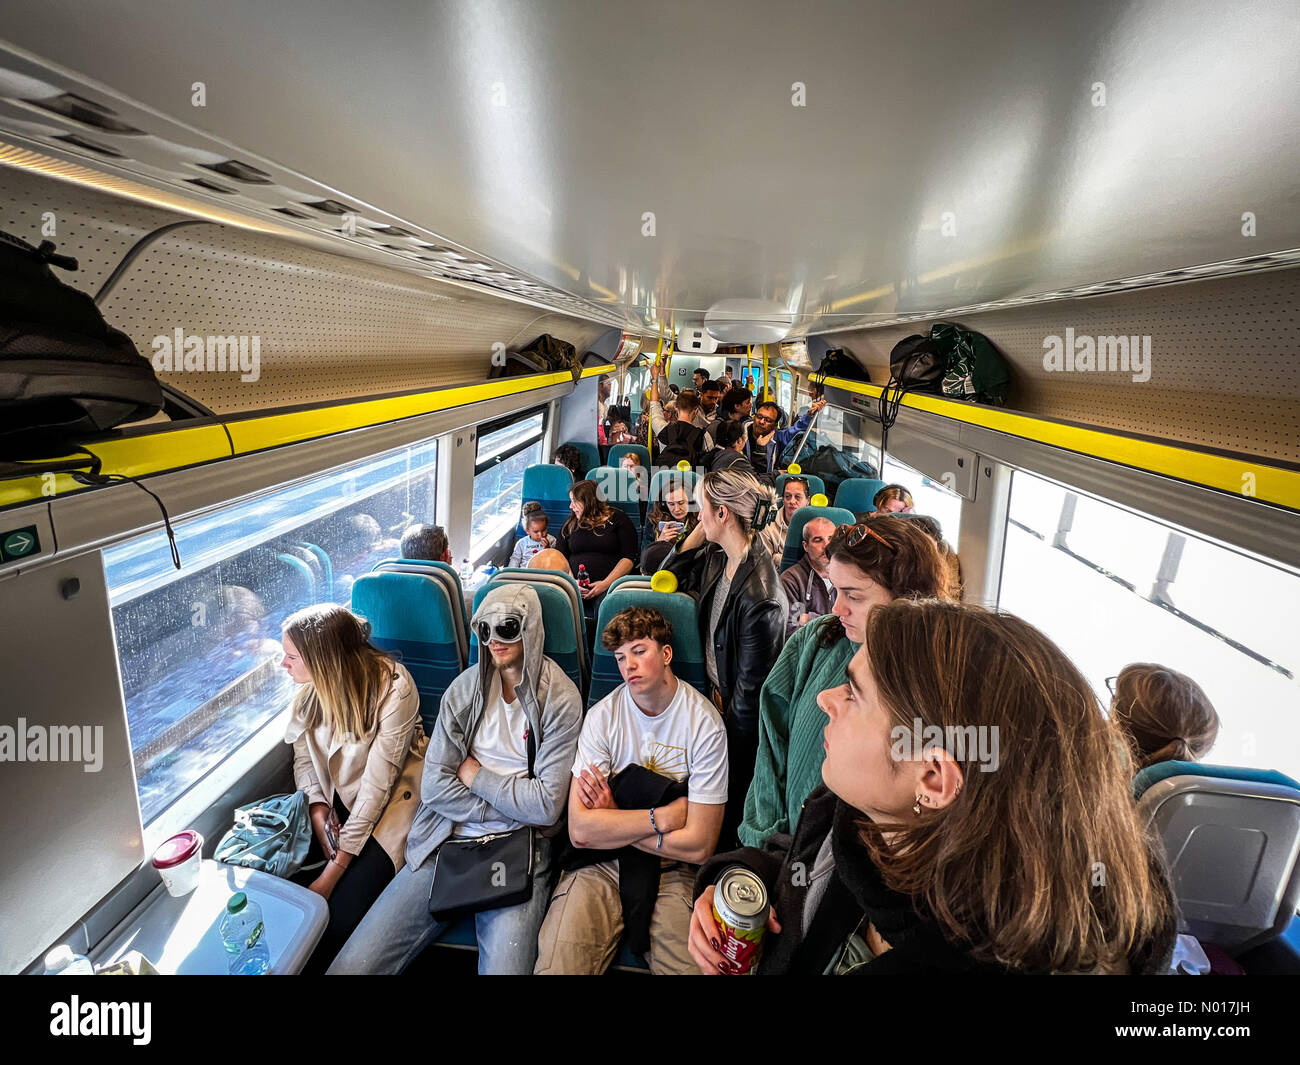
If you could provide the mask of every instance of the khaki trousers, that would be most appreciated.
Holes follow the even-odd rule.
[[[597,975],[603,973],[614,960],[624,928],[616,860],[565,872],[557,885],[539,935],[536,975]],[[666,860],[662,867],[657,901],[651,917],[648,964],[655,975],[698,974],[698,968],[687,949],[696,865]]]

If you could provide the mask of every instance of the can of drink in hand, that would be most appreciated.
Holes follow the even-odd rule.
[[[713,916],[722,934],[719,952],[733,965],[735,974],[755,974],[760,959],[769,906],[766,889],[761,879],[745,867],[736,865],[725,868],[716,881],[713,902]]]

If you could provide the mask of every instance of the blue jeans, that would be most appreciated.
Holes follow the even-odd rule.
[[[380,895],[336,957],[326,975],[361,974],[399,974],[429,945],[441,937],[453,924],[435,919],[428,913],[428,902],[436,860],[436,852],[418,870],[405,865]],[[479,953],[478,970],[481,975],[531,974],[536,963],[538,934],[549,904],[554,879],[551,873],[551,841],[535,834],[534,888],[531,900],[512,907],[483,911],[474,916]]]

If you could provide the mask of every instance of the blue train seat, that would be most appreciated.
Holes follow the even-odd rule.
[[[583,469],[590,469],[601,464],[599,450],[596,444],[591,442],[566,441],[563,446],[571,446],[577,449],[581,458],[581,465]]]
[[[581,693],[585,689],[587,666],[585,647],[585,627],[575,615],[575,606],[572,598],[560,584],[545,577],[533,579],[537,574],[546,574],[563,579],[566,575],[548,571],[507,570],[497,574],[474,593],[473,606],[476,611],[486,595],[495,588],[512,583],[527,583],[537,594],[542,609],[543,653],[564,670]],[[480,651],[477,635],[471,632],[469,658],[471,664],[477,663]]]
[[[801,473],[797,475],[783,474],[776,479],[776,490],[779,497],[783,493],[785,482],[795,478],[808,482],[810,500],[813,495],[826,493],[826,486],[824,480],[817,475]]]
[[[1184,931],[1235,955],[1273,940],[1285,931],[1300,904],[1300,784],[1276,772],[1183,762],[1168,762],[1149,767],[1135,778],[1134,789],[1141,792],[1137,807],[1145,823],[1159,833],[1167,855]]]
[[[859,478],[850,478],[841,482],[836,491],[833,505],[857,514],[875,511],[874,496],[889,483],[879,479]]]
[[[420,713],[427,734],[431,734],[443,694],[454,679],[467,665],[456,637],[454,606],[446,586],[432,573],[381,571],[361,575],[353,584],[351,610],[371,624],[371,640],[377,647],[393,653],[411,673],[420,696]]]
[[[697,607],[694,599],[683,593],[663,593],[633,584],[611,589],[604,598],[599,609],[596,640],[593,648],[591,686],[587,702],[589,708],[620,685],[622,678],[612,653],[601,645],[600,636],[613,616],[628,607],[640,606],[658,610],[672,625],[673,669],[678,678],[691,684],[707,696],[708,684],[705,675],[704,650],[699,631]]]
[[[622,510],[628,515],[637,529],[641,527],[641,505],[643,501],[643,481],[637,476],[637,472],[616,466],[600,466],[588,472],[588,479],[596,481],[601,498],[612,506]]]
[[[631,453],[637,454],[641,458],[642,467],[648,470],[651,463],[651,456],[647,446],[635,443],[629,444],[618,444],[610,447],[606,463],[611,466],[619,466],[624,455]]]
[[[540,503],[548,518],[550,535],[554,535],[569,517],[569,491],[573,482],[571,473],[566,467],[556,464],[535,464],[525,468],[522,491],[522,503],[533,501]],[[525,535],[521,517],[516,529],[516,538]]]
[[[803,529],[808,521],[818,517],[825,517],[837,525],[854,523],[856,519],[853,512],[839,507],[820,507],[806,506],[797,510],[788,527],[784,550],[777,569],[782,572],[798,562],[803,553],[802,540]]]
[[[469,622],[465,598],[459,575],[452,565],[442,561],[418,559],[390,559],[376,563],[372,571],[408,572],[432,574],[446,589],[453,604],[452,616],[457,639],[462,651],[462,657],[467,657],[469,646]]]

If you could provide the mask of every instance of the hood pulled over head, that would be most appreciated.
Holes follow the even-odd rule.
[[[471,627],[479,643],[479,670],[480,690],[485,696],[496,664],[486,644],[495,637],[512,643],[507,637],[518,631],[523,644],[523,669],[520,685],[536,698],[542,663],[544,639],[541,604],[535,590],[523,582],[497,585],[489,591],[474,612]]]

